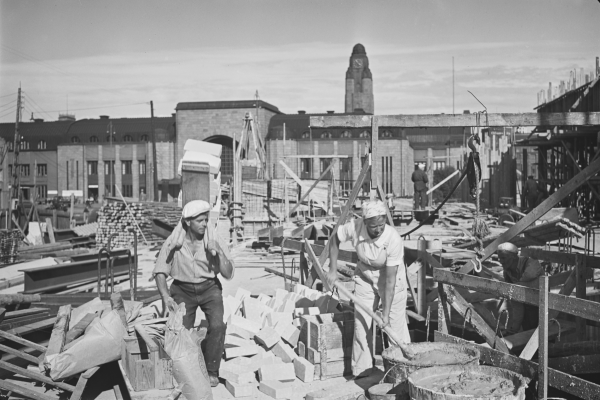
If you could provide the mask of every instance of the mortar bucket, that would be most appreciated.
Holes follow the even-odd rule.
[[[407,345],[418,355],[412,360],[405,359],[399,346],[393,346],[388,348],[383,351],[382,355],[385,371],[384,382],[399,386],[398,387],[399,400],[404,400],[409,398],[409,392],[407,379],[411,373],[420,369],[435,366],[455,365],[468,366],[468,365],[477,366],[479,362],[480,355],[479,350],[472,346],[458,344],[437,342],[425,342],[423,343],[412,343]],[[435,354],[439,356],[433,358],[429,357],[419,357],[419,355],[424,356],[428,354]]]
[[[488,366],[444,366],[425,368],[411,373],[408,379],[410,396],[410,400],[525,400],[525,393],[529,380],[521,375],[506,369]]]
[[[396,400],[402,398],[397,396],[401,394],[399,391],[400,389],[399,387],[389,383],[381,383],[376,385],[375,385],[368,389],[369,399],[372,400]]]

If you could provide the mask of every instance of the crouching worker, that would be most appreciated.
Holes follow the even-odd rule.
[[[332,288],[337,276],[337,264],[340,242],[350,241],[356,250],[359,261],[353,278],[355,282],[355,296],[364,304],[377,310],[380,298],[382,302],[382,317],[384,326],[390,326],[405,343],[410,343],[410,338],[406,320],[406,311],[407,291],[403,242],[401,237],[393,227],[386,224],[386,208],[382,201],[363,202],[362,211],[362,218],[351,221],[340,227],[330,243],[330,264],[326,279]],[[355,306],[354,317],[354,338],[352,350],[352,373],[357,378],[370,375],[373,370],[372,330],[370,328],[373,320],[366,312]]]
[[[219,244],[217,236],[208,220],[210,205],[206,201],[196,200],[186,204],[182,213],[182,220],[164,243],[157,259],[154,271],[158,289],[163,301],[163,310],[175,311],[176,304],[185,303],[186,313],[182,321],[186,329],[193,328],[198,306],[205,313],[208,324],[207,336],[203,342],[202,349],[212,387],[219,385],[218,373],[224,348],[226,326],[223,320],[224,310],[221,284],[217,276],[219,272],[225,279],[230,280],[234,274],[234,266],[229,260],[226,247]],[[174,279],[169,289],[166,282],[168,275]]]
[[[502,264],[505,282],[534,288],[538,288],[539,277],[544,273],[544,269],[537,260],[527,257],[519,256],[517,247],[509,242],[499,245],[497,251],[500,263]],[[500,309],[501,325],[505,326],[508,317],[507,334],[513,334],[519,332],[521,329],[526,330],[534,329],[537,327],[539,318],[538,311],[538,307],[526,304],[509,299],[504,299],[503,303]],[[508,313],[507,317],[504,311],[505,309]]]

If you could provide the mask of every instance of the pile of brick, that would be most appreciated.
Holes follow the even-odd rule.
[[[221,378],[225,380],[226,387],[234,397],[254,396],[255,388],[276,399],[292,397],[296,379],[306,382],[312,382],[316,376],[315,365],[304,356],[298,356],[299,346],[305,353],[305,347],[300,341],[303,326],[306,322],[304,316],[337,312],[338,301],[330,296],[297,284],[293,293],[278,288],[273,297],[261,294],[256,298],[250,296],[250,291],[239,288],[235,296],[227,296],[224,300],[225,313],[224,318],[227,324],[224,357],[219,373]]]

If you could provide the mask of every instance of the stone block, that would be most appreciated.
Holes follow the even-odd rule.
[[[268,315],[266,320],[268,325],[268,326],[275,327],[277,324],[282,323],[285,325],[289,325],[293,323],[293,318],[291,313],[279,312],[272,312],[272,313]]]
[[[231,359],[228,361],[222,361],[221,364],[220,368],[223,369],[232,369],[229,367],[234,366],[249,366],[253,363],[252,362],[251,358],[245,357],[239,357]],[[255,355],[256,356],[251,356],[253,357],[257,356]]]
[[[251,366],[246,366],[232,365],[225,368],[221,367],[219,370],[219,377],[226,380],[234,383],[241,384],[256,383],[256,376],[255,371],[252,370]]]
[[[265,327],[259,331],[255,336],[255,341],[263,346],[267,349],[271,349],[277,343],[281,340],[280,336],[273,328],[269,327]]]
[[[236,326],[245,330],[253,335],[255,335],[259,332],[262,327],[261,323],[253,321],[243,317],[232,315],[228,322],[228,326]]]
[[[228,347],[241,347],[253,344],[252,340],[245,339],[235,335],[229,334],[228,333],[225,337],[225,345]]]
[[[240,302],[242,302],[246,297],[250,297],[251,296],[251,292],[247,290],[240,287],[239,287],[236,292],[235,298]]]
[[[263,293],[260,293],[257,299],[257,300],[266,305],[271,299],[271,297]]]
[[[236,325],[233,325],[228,323],[226,331],[226,334],[232,336],[236,336],[242,339],[249,340],[254,336],[248,331]]]
[[[295,308],[293,312],[293,316],[295,317],[299,317],[302,315],[319,315],[320,311],[318,307],[304,307],[300,308]]]
[[[292,325],[287,325],[287,326],[281,335],[281,338],[290,345],[294,348],[297,346],[298,340],[300,335],[300,331],[296,326]]]
[[[329,295],[323,295],[315,301],[315,306],[319,309],[321,314],[330,313],[334,313],[338,311],[337,309],[338,301]]]
[[[300,341],[299,341],[297,346],[296,348],[296,352],[299,357],[306,358],[306,347],[304,343]]]
[[[225,349],[225,358],[230,359],[230,358],[246,356],[251,356],[256,354],[260,351],[260,347],[255,344],[245,346],[241,347],[231,347]]]
[[[243,312],[245,318],[251,321],[260,321],[262,326],[263,317],[272,312],[272,309],[266,305],[262,303],[256,299],[250,297],[246,297],[243,301]]]
[[[256,383],[249,383],[243,384],[232,382],[226,379],[226,389],[230,392],[232,396],[236,398],[243,397],[250,397],[254,395],[254,391],[256,387]]]
[[[296,307],[295,302],[291,300],[285,300],[279,307],[276,311],[282,313],[288,313],[291,315],[294,311]]]
[[[292,398],[293,392],[293,384],[281,382],[276,380],[270,381],[261,381],[259,385],[259,390],[267,395],[276,399],[288,399]]]
[[[274,346],[271,350],[274,354],[282,359],[286,363],[291,363],[297,356],[292,348],[284,342],[280,341]]]
[[[295,373],[294,365],[290,363],[286,364],[275,363],[268,365],[263,365],[258,371],[259,381],[269,381],[273,380],[280,381],[294,381],[296,376]]]
[[[295,372],[297,378],[304,382],[312,382],[314,379],[315,370],[315,366],[307,360],[303,358],[299,358],[294,359],[293,363]]]

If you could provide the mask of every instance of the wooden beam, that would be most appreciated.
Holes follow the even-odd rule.
[[[29,370],[7,362],[0,360],[0,368],[11,372],[34,380],[52,386],[71,392],[75,391],[75,386],[70,385],[62,382],[58,382],[54,381],[50,378],[36,371]]]
[[[4,380],[0,380],[0,388],[6,390],[10,392],[16,393],[29,399],[38,400],[56,400],[56,396],[50,396],[23,386]]]
[[[538,306],[539,290],[527,287],[468,275],[454,272],[439,270],[434,270],[434,280],[440,282],[458,286],[487,293],[491,293],[504,298],[510,298],[513,300],[532,305]],[[596,321],[600,319],[600,303],[566,296],[559,294],[549,293],[549,308],[558,311]]]
[[[487,126],[498,127],[539,126],[562,126],[566,125],[581,126],[600,125],[600,112],[568,112],[564,113],[491,113],[487,115],[484,121],[480,120],[477,114],[460,114],[452,115],[448,114],[386,115],[379,115],[375,116],[367,115],[335,116],[310,116],[310,128],[372,128],[372,119],[377,119],[378,126],[383,127],[477,127],[483,124]]]
[[[158,352],[158,346],[150,336],[142,324],[139,324],[134,327],[137,334],[142,338],[150,352]]]
[[[586,267],[591,268],[600,268],[600,257],[587,255],[580,253],[570,253],[554,251],[549,251],[536,248],[522,248],[520,252],[522,256],[533,258],[542,261],[547,261],[560,264],[573,265],[577,265],[577,256],[585,260]]]
[[[548,359],[548,367],[570,374],[576,375],[585,374],[593,374],[600,373],[600,354],[580,354],[565,357],[553,358]]]
[[[497,337],[493,329],[489,327],[484,320],[458,292],[456,289],[449,285],[444,285],[444,290],[446,294],[448,303],[462,316],[468,318],[467,320],[492,348],[496,348],[502,352],[509,353],[509,350],[505,342],[501,338]],[[469,310],[467,316],[467,310]]]
[[[25,339],[19,336],[14,335],[8,332],[0,330],[0,337],[31,348],[42,352],[46,352],[46,347],[42,346],[38,344]]]
[[[283,241],[284,238],[278,237],[280,238],[274,238],[273,243],[276,246],[280,246],[283,244],[283,248],[291,250],[302,251],[303,249],[304,243],[300,241],[287,238],[284,244]],[[352,251],[344,250],[339,249],[339,253],[338,260],[342,261],[356,264],[358,262],[358,258],[356,252]],[[320,245],[316,244],[312,244],[311,246],[316,255],[319,256],[324,250],[327,246]]]
[[[50,242],[51,243],[56,243],[53,226],[52,223],[52,219],[48,217],[47,219],[46,217],[46,227],[48,234]]]
[[[29,354],[13,348],[0,344],[0,351],[7,353],[27,361],[38,366],[39,362],[38,358],[33,356]]]
[[[285,163],[282,159],[279,162],[287,173],[288,173],[293,180],[297,182],[305,191],[306,189],[306,183],[301,180]],[[318,205],[324,209],[326,208],[324,204],[320,201],[314,198],[313,197],[313,201],[315,201]]]
[[[445,334],[449,334],[451,330],[450,331],[451,321],[451,307],[448,303],[444,284],[440,282],[437,289],[438,295],[438,331]]]
[[[548,327],[548,296],[549,284],[548,277],[544,275],[539,277],[539,343],[538,360],[539,364],[538,369],[538,399],[547,399],[548,377]]]
[[[538,364],[534,362],[530,361],[495,350],[446,334],[437,331],[434,333],[436,341],[454,343],[470,346],[475,346],[480,352],[480,360],[482,364],[495,366],[500,368],[504,368],[518,373],[530,379],[537,379],[537,374]],[[600,385],[588,381],[551,368],[548,368],[548,384],[552,387],[586,400],[595,400],[600,399]]]
[[[44,365],[49,364],[49,357],[57,355],[62,352],[66,336],[68,330],[71,311],[71,305],[67,304],[60,307],[58,311],[55,323],[53,328],[48,346],[43,361]]]
[[[288,217],[295,212],[306,198],[322,179],[324,179],[335,164],[336,160],[334,159],[327,168],[321,175],[305,192],[294,208],[289,212]],[[287,168],[286,171],[287,173]]]
[[[577,263],[575,267],[576,279],[576,298],[586,300],[586,269],[585,258],[577,257]],[[581,317],[576,317],[577,332],[577,336],[579,341],[587,340],[587,325],[585,319]]]
[[[600,158],[592,163],[581,172],[570,180],[514,225],[504,232],[484,249],[484,253],[480,261],[487,260],[497,249],[500,244],[507,242],[519,234],[525,229],[540,218],[577,188],[600,171]],[[471,271],[475,265],[472,259],[458,271],[462,273],[467,273]]]
[[[537,350],[539,345],[539,328],[536,328],[536,330],[531,337],[529,341],[521,353],[519,357],[530,361]],[[565,283],[558,294],[570,296],[576,286],[576,272],[574,269]],[[557,317],[560,312],[553,310],[549,312],[549,320]]]
[[[561,140],[561,143],[564,149],[571,159],[574,165],[578,172],[581,172],[581,167],[579,166],[577,161],[570,150],[567,146],[564,140]],[[600,194],[592,184],[588,181],[586,182],[592,193],[596,198],[598,200],[600,200]]]

